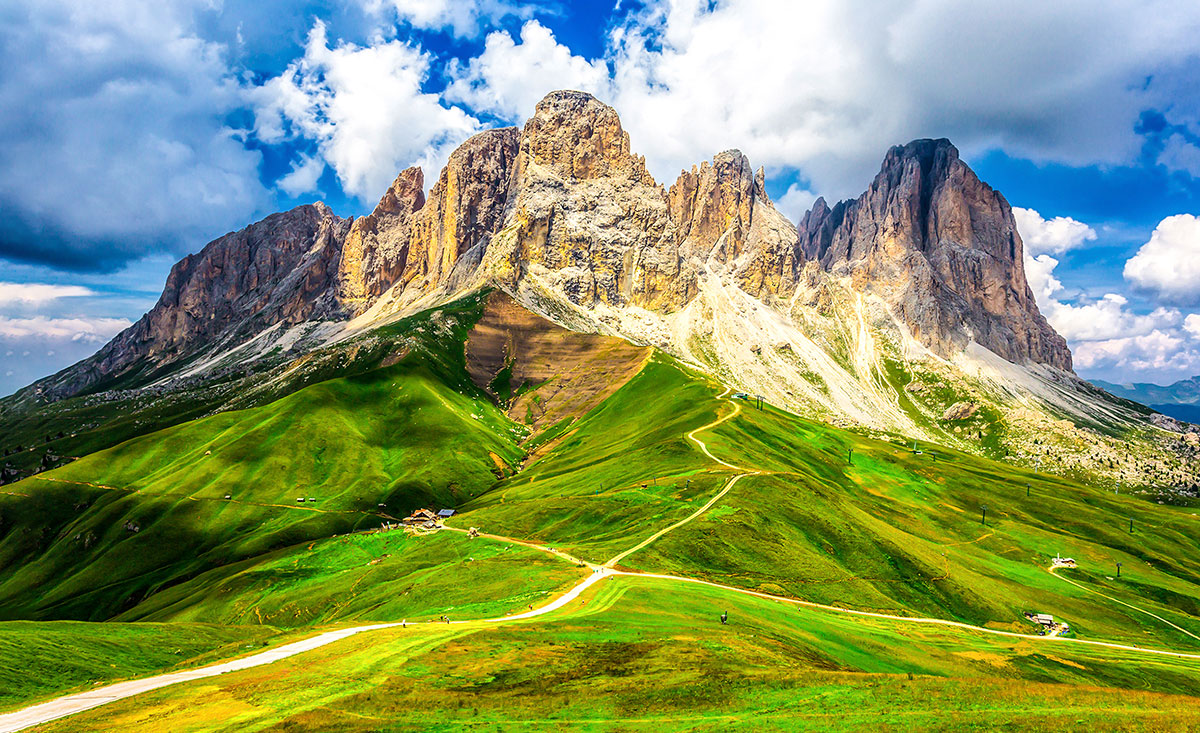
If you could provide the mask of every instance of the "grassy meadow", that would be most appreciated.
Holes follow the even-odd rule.
[[[851,609],[951,620],[1002,631],[1036,633],[1023,611],[1050,613],[1071,625],[1071,638],[1200,653],[1200,520],[1189,510],[935,446],[916,452],[901,438],[881,440],[775,410],[718,399],[724,387],[659,353],[589,413],[534,430],[509,418],[466,373],[463,348],[481,299],[384,328],[377,345],[347,373],[314,370],[305,384],[269,402],[217,413],[136,437],[4,488],[0,496],[0,619],[0,669],[14,680],[0,704],[11,707],[64,690],[231,656],[277,637],[354,624],[448,617],[465,622],[373,631],[270,665],[154,691],[50,724],[44,730],[535,730],[557,728],[608,730],[852,729],[1159,730],[1200,726],[1200,660],[809,609],[735,592],[744,589]],[[550,546],[599,565],[693,514],[744,473],[713,507],[620,560],[620,570],[701,578],[730,588],[623,575],[604,579],[566,607],[532,619],[488,622],[546,604],[591,571],[516,542],[447,531],[420,535],[378,528],[420,506],[458,508],[450,526]],[[1078,559],[1079,569],[1047,572],[1055,553]],[[39,680],[18,680],[19,661],[28,657]],[[687,438],[693,430],[719,462]]]

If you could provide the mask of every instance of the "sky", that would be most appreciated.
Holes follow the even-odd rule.
[[[343,217],[367,213],[402,168],[419,164],[431,184],[452,149],[480,129],[522,123],[544,93],[561,88],[585,89],[615,107],[655,179],[669,185],[681,170],[734,146],[767,171],[768,191],[786,215],[797,221],[819,195],[831,201],[858,196],[868,185],[889,146],[920,137],[949,137],[976,172],[1011,201],[1026,248],[1026,270],[1040,309],[1071,346],[1079,375],[1112,381],[1169,383],[1200,372],[1200,4],[1158,0],[962,3],[949,0],[806,0],[600,0],[577,2],[498,0],[105,0],[8,0],[0,5],[0,374],[1,395],[87,356],[153,305],[174,262],[214,239],[275,211],[322,199]]]

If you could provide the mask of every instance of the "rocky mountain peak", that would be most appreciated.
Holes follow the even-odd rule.
[[[410,233],[408,255],[403,281],[425,291],[435,287],[450,274],[462,256],[477,248],[471,263],[477,264],[490,237],[502,226],[509,190],[509,185],[519,148],[520,132],[516,127],[490,129],[473,136],[453,152],[430,193],[429,200],[417,216]]]
[[[409,232],[413,216],[425,204],[423,171],[420,167],[411,167],[401,172],[383,196],[371,214],[354,220],[343,246],[338,269],[336,299],[341,309],[353,314],[361,313],[399,278],[407,258]]]
[[[1048,324],[1038,310],[1025,278],[1022,245],[1009,203],[960,160],[957,149],[947,140],[918,140],[890,149],[870,187],[856,200],[839,203],[831,209],[821,198],[800,222],[797,245],[807,258],[817,260],[826,271],[850,278],[855,289],[880,296],[923,344],[942,356],[951,356],[975,341],[1010,361],[1043,363],[1070,371],[1071,357],[1065,342]]]
[[[557,91],[549,94],[539,102],[524,128],[521,147],[532,162],[551,169],[559,176],[570,179],[623,178],[652,185],[654,181],[646,170],[644,157],[631,154],[629,135],[623,129],[616,111],[587,93],[575,91]]]
[[[336,281],[341,246],[350,228],[350,221],[336,216],[327,206],[320,202],[273,214],[241,230],[224,235],[173,265],[158,303],[135,324],[118,335],[93,356],[34,385],[45,399],[57,399],[88,390],[103,382],[131,375],[146,377],[201,350],[233,345],[277,324],[296,325],[322,312]]]

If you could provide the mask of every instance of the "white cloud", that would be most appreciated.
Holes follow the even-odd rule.
[[[364,48],[351,44],[329,45],[325,25],[318,20],[310,32],[303,57],[292,63],[285,72],[248,93],[255,104],[257,136],[266,143],[277,143],[293,137],[315,141],[322,159],[335,170],[345,191],[371,203],[383,193],[401,169],[414,164],[424,166],[427,179],[434,178],[452,149],[480,128],[478,121],[459,108],[443,106],[438,96],[421,90],[430,72],[431,57],[419,49],[396,40]]]
[[[527,3],[507,2],[503,0],[368,0],[364,5],[368,11],[378,15],[387,10],[393,11],[399,20],[419,29],[428,30],[447,30],[460,37],[469,37],[477,34],[482,22],[493,23],[510,16],[527,18],[543,9],[538,6]]]
[[[39,306],[63,298],[93,296],[95,292],[86,287],[78,286],[31,283],[0,282],[0,307],[14,305]]]
[[[817,195],[793,182],[775,204],[777,209],[790,219],[794,223],[798,223],[811,208],[817,199]]]
[[[1158,161],[1172,171],[1183,171],[1195,176],[1200,176],[1200,146],[1185,138],[1182,134],[1177,133],[1170,136],[1158,156]]]
[[[1039,212],[1029,208],[1013,207],[1012,210],[1026,253],[1036,256],[1047,253],[1058,254],[1080,247],[1086,242],[1097,239],[1097,233],[1089,226],[1070,217],[1057,216],[1049,220],[1044,219]]]
[[[732,3],[654,2],[633,22],[613,34],[614,104],[623,114],[637,146],[660,179],[723,148],[741,147],[755,163],[801,168],[817,192],[832,198],[858,194],[872,175],[888,146],[923,136],[950,136],[968,156],[997,146],[1016,156],[1074,164],[1133,162],[1142,141],[1133,129],[1141,111],[1164,100],[1158,82],[1193,53],[1200,26],[1200,8],[1161,0],[1145,5],[1120,0],[1087,4],[1026,1],[995,4],[927,0],[851,3],[829,0],[787,4],[764,0]]]
[[[29,318],[12,318],[0,315],[0,339],[22,339],[31,337],[97,344],[102,344],[132,324],[128,319],[118,318],[54,318],[43,316],[37,316]]]
[[[193,16],[208,5],[202,0],[158,4],[121,0],[83,4],[66,0],[17,0],[7,4],[0,23],[0,139],[0,214],[7,223],[0,237],[0,255],[86,268],[117,263],[165,244],[178,254],[243,223],[270,204],[258,178],[259,153],[245,148],[224,118],[241,104],[239,82],[229,69],[221,46],[199,39],[193,31]]]
[[[1200,314],[1189,314],[1184,321],[1184,329],[1200,342]]]
[[[521,119],[531,114],[536,104],[547,92],[559,89],[572,89],[589,92],[602,99],[611,96],[610,72],[603,60],[589,61],[572,53],[569,48],[558,43],[550,30],[533,19],[522,26],[519,44],[505,30],[488,34],[483,52],[464,65],[453,63],[448,70],[453,81],[447,88],[445,95],[448,100],[462,103],[479,112],[488,112],[513,120]]]
[[[294,197],[317,190],[318,181],[325,169],[325,162],[317,156],[310,156],[302,155],[292,168],[290,172],[277,181],[276,186],[290,196]]]
[[[1139,288],[1152,292],[1168,302],[1187,304],[1200,303],[1200,219],[1190,214],[1180,214],[1164,218],[1155,229],[1150,240],[1125,264],[1124,277]]]
[[[1064,288],[1060,280],[1052,273],[1059,263],[1057,259],[1045,254],[1034,257],[1026,251],[1024,261],[1026,279],[1035,297],[1038,307],[1043,314],[1047,314],[1059,303],[1055,300],[1055,296],[1062,292]]]
[[[1040,310],[1057,332],[1067,340],[1073,353],[1075,368],[1089,376],[1120,382],[1137,381],[1171,382],[1200,373],[1200,314],[1185,315],[1175,308],[1159,307],[1148,313],[1135,313],[1129,309],[1129,299],[1118,293],[1108,293],[1100,298],[1071,303],[1060,300],[1066,292],[1064,285],[1053,273],[1059,261],[1046,254],[1033,257],[1026,253],[1024,262],[1027,278]]]
[[[1145,335],[1081,343],[1073,349],[1077,369],[1087,370],[1121,382],[1134,380],[1125,378],[1136,376],[1137,381],[1151,381],[1164,384],[1168,384],[1191,375],[1200,374],[1200,347],[1181,338],[1178,334],[1162,330],[1155,330]]]

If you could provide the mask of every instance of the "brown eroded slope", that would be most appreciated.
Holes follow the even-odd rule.
[[[578,417],[593,408],[637,373],[652,351],[647,347],[639,347],[617,337],[572,332],[528,310],[500,290],[489,295],[483,315],[470,332],[466,344],[467,369],[474,383],[494,396],[514,419],[530,425],[536,433],[565,419]]]

